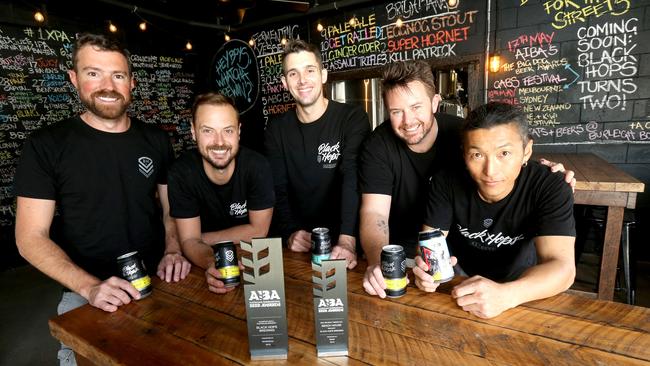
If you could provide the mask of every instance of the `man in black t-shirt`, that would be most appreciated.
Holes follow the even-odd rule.
[[[476,109],[469,114],[463,129],[463,155],[467,169],[452,172],[446,171],[434,176],[428,198],[424,229],[439,228],[446,234],[450,252],[456,259],[464,274],[472,276],[453,288],[452,295],[463,309],[481,318],[490,318],[522,303],[551,296],[565,290],[572,284],[575,275],[574,254],[575,228],[573,213],[573,197],[571,189],[565,182],[562,175],[552,173],[545,167],[536,162],[529,163],[533,142],[529,138],[527,121],[523,112],[515,107],[501,103],[490,103]],[[426,272],[427,266],[420,257],[416,257],[416,285],[421,289],[432,293],[438,286]]]
[[[319,51],[316,47],[299,40],[289,41],[283,54],[283,71],[282,82],[296,100],[296,110],[287,112],[270,123],[265,133],[265,145],[266,155],[272,168],[277,200],[274,219],[274,225],[287,240],[289,250],[304,252],[311,249],[310,231],[316,227],[329,227],[333,247],[331,259],[346,258],[348,269],[356,266],[356,238],[359,198],[357,183],[357,155],[363,140],[371,132],[367,115],[362,109],[326,99],[323,95],[323,85],[327,79],[327,70],[323,69]]]
[[[115,311],[120,306],[140,297],[139,293],[129,282],[117,277],[117,257],[137,249],[150,270],[154,270],[165,281],[178,281],[186,276],[191,266],[181,254],[174,224],[168,213],[166,176],[173,154],[166,132],[128,117],[126,112],[134,83],[128,51],[103,36],[86,34],[77,39],[73,53],[73,69],[69,70],[70,78],[86,111],[80,115],[39,130],[25,143],[15,177],[15,191],[17,198],[16,229],[16,243],[22,256],[37,268],[66,287],[57,311],[64,313],[87,302],[105,311]],[[55,241],[49,237],[51,228],[57,207],[60,236]],[[61,363],[74,362],[73,352],[65,347],[58,353]]]
[[[197,150],[187,152],[176,161],[169,172],[169,197],[172,217],[176,218],[180,241],[185,255],[196,265],[204,269],[209,291],[224,293],[235,288],[224,286],[216,269],[211,244],[226,240],[238,243],[242,240],[250,242],[252,237],[265,237],[268,232],[273,212],[274,196],[271,170],[264,156],[252,150],[239,146],[240,131],[239,114],[232,99],[217,93],[208,93],[197,96],[192,109],[192,135],[197,144]]]
[[[393,63],[384,70],[382,87],[384,103],[389,115],[389,120],[380,125],[365,142],[360,156],[360,188],[362,193],[360,215],[360,229],[361,243],[369,263],[362,283],[369,294],[385,297],[385,285],[379,264],[382,247],[390,242],[404,246],[409,258],[414,256],[417,243],[417,233],[421,227],[426,193],[430,176],[443,166],[461,166],[459,132],[462,122],[460,118],[444,115],[434,114],[441,98],[436,92],[431,68],[423,61]]]

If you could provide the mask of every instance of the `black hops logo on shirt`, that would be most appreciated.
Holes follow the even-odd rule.
[[[318,150],[317,162],[323,164],[323,168],[331,168],[335,167],[339,157],[341,155],[340,150],[340,141],[335,144],[330,146],[330,143],[323,143],[319,145]]]
[[[153,160],[148,157],[144,156],[139,158],[138,159],[138,166],[140,173],[144,175],[147,179],[148,178],[153,174],[154,170]]]

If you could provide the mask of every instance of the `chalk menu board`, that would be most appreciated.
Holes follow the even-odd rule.
[[[251,37],[254,42],[254,48],[257,58],[260,75],[261,101],[264,126],[274,117],[295,108],[295,103],[291,95],[283,86],[281,82],[282,70],[282,53],[283,49],[282,40],[301,39],[306,40],[305,25],[301,27],[297,24],[290,24],[270,29],[263,30],[255,33]]]
[[[14,225],[15,201],[13,194],[13,177],[23,143],[33,131],[82,112],[83,108],[78,99],[76,92],[67,75],[67,70],[72,66],[71,53],[76,33],[66,30],[0,25],[0,224],[0,228]],[[131,58],[136,79],[136,88],[129,114],[148,123],[156,124],[169,133],[176,151],[185,149],[192,145],[189,126],[190,120],[190,109],[193,95],[194,73],[186,71],[183,57],[133,54]]]
[[[391,2],[357,11],[353,14],[343,14],[330,18],[319,33],[314,34],[313,43],[319,44],[325,67],[331,72],[335,72],[374,67],[380,67],[393,62],[452,57],[480,52],[484,44],[483,33],[485,17],[484,6],[481,2],[458,1],[454,7],[450,7],[447,0],[404,1]]]
[[[498,72],[490,75],[488,99],[520,105],[526,111],[536,144],[561,145],[600,143],[642,143],[650,141],[650,116],[645,107],[650,90],[650,80],[646,72],[643,76],[641,61],[650,50],[648,43],[647,19],[640,1],[593,1],[589,0],[532,2],[523,1],[512,9],[517,12],[518,19],[528,19],[529,24],[512,29],[500,30],[497,34],[501,55],[505,60]]]

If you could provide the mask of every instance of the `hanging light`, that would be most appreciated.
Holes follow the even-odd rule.
[[[226,42],[230,41],[231,39],[229,35],[228,34],[224,34],[224,38]]]
[[[255,44],[255,41],[251,38],[248,43],[252,48]]]
[[[319,22],[317,25],[317,30],[318,32],[322,32],[324,28],[322,24]]]
[[[139,29],[142,31],[146,31],[147,29],[147,24],[144,20],[143,22],[139,23]]]
[[[189,41],[188,40],[185,46],[186,50],[188,50],[188,51],[193,49],[193,47],[192,43]]]
[[[281,43],[283,46],[287,44],[288,41],[287,41],[286,37],[284,37],[281,39]]]
[[[494,73],[498,72],[501,65],[501,58],[499,54],[500,53],[494,53],[489,59],[489,71]]]
[[[45,17],[43,13],[39,10],[37,10],[34,14],[34,18],[38,23],[42,23],[45,21]]]
[[[401,18],[398,18],[396,22],[396,26],[399,27],[401,27],[403,24],[403,22]]]
[[[349,23],[351,26],[355,26],[357,24],[357,20],[356,16],[353,15],[351,19],[350,18]]]
[[[113,23],[109,21],[109,27],[108,27],[110,32],[112,33],[116,33],[118,29],[117,28]]]
[[[447,3],[448,3],[448,7],[453,9],[457,7],[458,5],[458,0],[448,0]]]

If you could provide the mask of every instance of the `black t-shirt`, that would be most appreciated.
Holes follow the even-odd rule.
[[[312,123],[301,123],[297,118],[295,111],[289,111],[271,122],[266,130],[265,143],[266,155],[272,168],[277,201],[274,216],[274,224],[285,238],[295,231],[301,229],[310,231],[315,227],[328,227],[334,242],[339,234],[355,235],[358,217],[359,199],[357,184],[357,159],[361,144],[370,131],[370,126],[367,115],[361,108],[340,103],[330,100],[323,116]]]
[[[261,210],[273,207],[274,201],[273,181],[269,165],[263,155],[241,146],[235,160],[235,170],[230,180],[225,185],[218,185],[210,181],[204,170],[201,155],[195,150],[186,152],[171,166],[169,173],[169,195],[171,216],[177,218],[189,218],[200,216],[202,232],[211,232],[249,223],[249,210]]]
[[[173,158],[173,152],[166,132],[133,119],[129,129],[122,133],[110,133],[97,130],[89,126],[77,116],[39,130],[25,143],[15,177],[15,196],[52,200],[56,200],[59,215],[54,221],[60,235],[54,239],[75,263],[85,270],[101,279],[117,274],[116,257],[134,250],[139,251],[149,271],[154,273],[164,250],[164,230],[160,208],[156,198],[157,184],[166,184],[167,169]]]
[[[391,206],[389,220],[390,242],[404,246],[408,256],[414,256],[417,248],[417,236],[422,226],[427,192],[431,176],[442,167],[464,167],[460,151],[461,144],[459,132],[463,122],[460,118],[443,114],[435,114],[439,132],[433,147],[425,153],[414,153],[393,131],[389,120],[376,128],[362,148],[360,160],[360,185],[361,193],[391,195]]]
[[[530,162],[522,170],[512,191],[508,196],[496,203],[487,203],[480,198],[475,184],[467,172],[442,172],[434,176],[429,194],[425,223],[429,226],[449,230],[447,240],[451,254],[457,256],[459,266],[470,276],[479,275],[498,281],[511,281],[516,279],[528,268],[535,265],[537,261],[534,238],[540,236],[575,236],[575,225],[573,215],[573,194],[561,173],[551,173],[549,169],[536,162]]]

